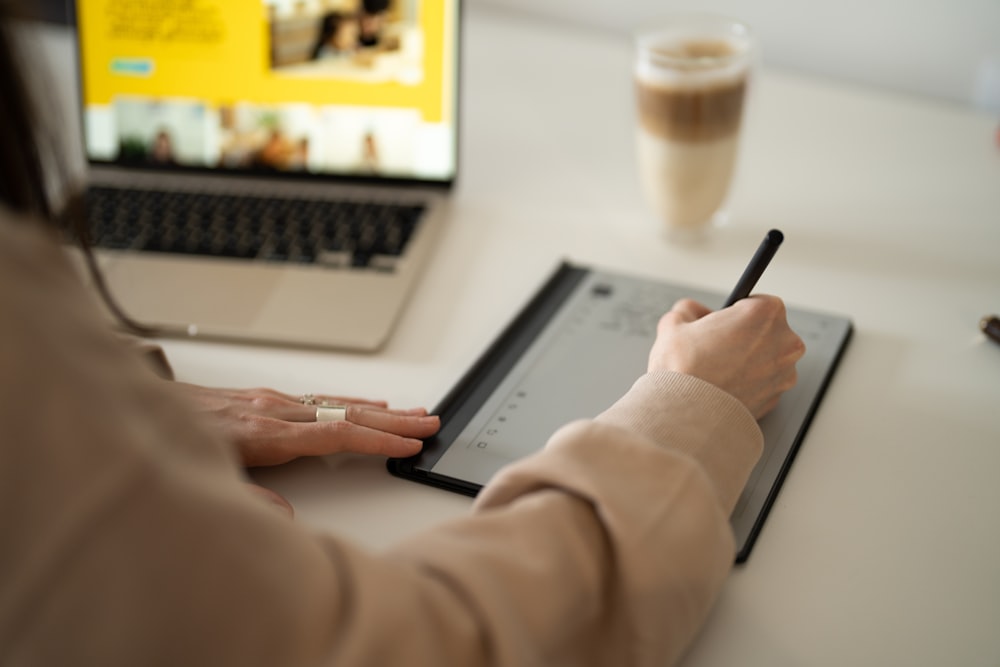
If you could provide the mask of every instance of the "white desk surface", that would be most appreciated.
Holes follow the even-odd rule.
[[[433,406],[562,258],[728,292],[767,228],[782,228],[787,240],[758,287],[793,304],[850,315],[857,331],[747,564],[735,569],[701,637],[684,661],[688,665],[1000,665],[1000,348],[977,332],[980,316],[1000,311],[1000,150],[995,141],[998,119],[949,104],[765,70],[755,86],[738,180],[731,198],[732,222],[702,248],[669,246],[639,195],[634,165],[629,41],[619,36],[531,20],[472,6],[466,17],[461,177],[446,235],[387,349],[373,356],[164,341],[180,379],[211,385],[273,387],[293,393],[340,392],[387,399],[396,406]],[[378,548],[468,510],[469,499],[388,476],[382,461],[348,456],[302,461],[257,474],[259,480],[291,498],[301,520]]]

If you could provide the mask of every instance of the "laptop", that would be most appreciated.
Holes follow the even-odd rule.
[[[458,169],[458,129],[460,0],[347,0],[341,3],[301,0],[217,0],[195,3],[126,3],[109,0],[76,1],[83,139],[88,163],[87,209],[94,243],[109,289],[130,316],[163,335],[372,351],[384,346],[439,236]]]

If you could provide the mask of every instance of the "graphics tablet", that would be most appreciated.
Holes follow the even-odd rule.
[[[620,398],[645,371],[658,320],[679,298],[691,297],[714,309],[722,306],[725,295],[658,281],[564,263],[435,409],[443,424],[438,434],[426,440],[418,456],[388,460],[389,471],[401,477],[474,496],[501,467],[541,449],[557,428],[576,419],[594,417]],[[737,542],[736,562],[745,562],[852,332],[852,323],[845,317],[789,307],[787,317],[792,328],[806,341],[807,353],[797,364],[798,383],[760,423],[765,439],[765,449],[730,517]]]

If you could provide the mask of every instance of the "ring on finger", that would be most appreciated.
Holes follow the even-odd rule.
[[[346,415],[347,405],[330,405],[325,403],[316,407],[315,418],[317,422],[338,421],[346,421]]]
[[[316,405],[316,400],[314,394],[308,393],[303,395],[299,398],[299,402],[305,405]]]

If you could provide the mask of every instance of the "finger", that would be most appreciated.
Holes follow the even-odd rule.
[[[315,404],[325,401],[329,403],[342,404],[350,403],[368,405],[378,407],[387,407],[388,403],[383,400],[375,400],[359,397],[307,393],[299,395],[294,395],[270,389],[262,388],[251,391],[261,394],[266,394],[276,396],[291,402],[306,404],[311,401]]]
[[[315,395],[314,400],[318,403],[325,402],[331,404],[337,404],[342,405],[351,404],[364,405],[374,407],[388,408],[388,403],[385,401],[379,401],[356,397],[351,397],[327,395]]]
[[[694,299],[683,298],[674,303],[671,309],[660,320],[660,325],[672,325],[682,323],[693,322],[711,313],[713,311]]]
[[[765,317],[775,321],[786,320],[786,307],[783,300],[779,297],[767,294],[755,294],[740,300],[731,306],[735,310],[745,310],[759,313],[761,317]]]
[[[356,424],[349,421],[340,421],[302,425],[298,425],[294,434],[289,434],[282,446],[289,459],[304,456],[319,456],[342,452],[346,452],[393,457],[409,457],[419,452],[423,444],[419,438],[404,436]]]
[[[352,425],[344,430],[345,435],[338,444],[337,451],[343,451],[371,455],[391,457],[408,457],[417,454],[422,448],[423,444],[422,440],[416,437],[407,437],[380,430],[358,425]]]
[[[324,405],[358,405],[376,409],[388,409],[386,401],[344,396],[306,394],[298,397],[266,388],[259,388],[245,391],[235,390],[225,390],[218,395],[233,401],[247,401],[252,405],[254,413],[264,416],[290,421],[304,422],[315,421],[316,407]],[[393,411],[402,414],[426,415],[427,411],[423,408]]]
[[[440,429],[440,419],[437,415],[415,414],[391,410],[382,410],[359,406],[348,405],[346,410],[345,417],[346,421],[362,426],[410,438],[428,438]]]
[[[357,453],[398,457],[412,456],[422,449],[422,439],[429,437],[440,429],[440,418],[435,415],[411,415],[359,406],[347,406],[345,421],[316,423],[305,429],[306,433],[297,437],[299,451],[297,455],[319,455],[347,451]]]
[[[249,432],[240,448],[245,466],[277,465],[305,456],[325,455],[340,452],[349,452],[397,457],[413,456],[422,448],[422,438],[430,437],[441,427],[438,416],[398,414],[402,412],[350,405],[343,421],[300,423],[258,416],[253,417],[248,424]]]
[[[390,409],[374,404],[352,404],[334,400],[323,400],[314,405],[308,405],[294,404],[282,411],[283,415],[271,414],[269,416],[295,422],[312,422],[317,421],[317,407],[342,406],[347,407],[352,415],[357,415],[362,413],[379,414],[401,417],[414,417],[419,418],[427,415],[427,410],[423,408],[418,408],[401,410],[397,409]],[[350,418],[345,415],[348,421],[358,421]],[[363,419],[366,423],[373,421],[370,419]]]

